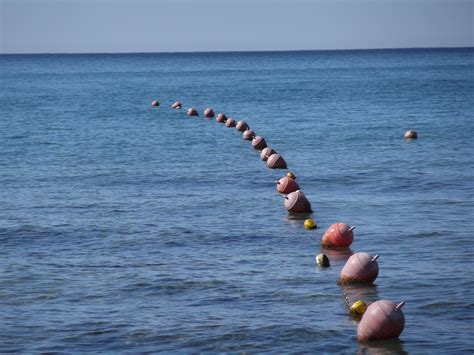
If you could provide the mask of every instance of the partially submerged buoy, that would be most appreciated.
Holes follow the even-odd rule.
[[[316,256],[316,263],[321,267],[328,267],[330,266],[330,262],[328,257],[325,254],[321,253]]]
[[[243,132],[250,129],[247,123],[246,122],[241,120],[242,121],[238,121],[236,125],[237,130]]]
[[[204,111],[204,116],[207,118],[211,118],[215,116],[214,111],[210,108],[206,108]]]
[[[363,342],[375,340],[380,340],[394,338],[398,338],[403,331],[405,324],[405,320],[402,308],[404,304],[403,301],[397,304],[387,300],[379,300],[370,305],[365,312],[358,326],[357,333],[357,339],[359,342]]]
[[[287,175],[276,181],[276,187],[278,192],[284,194],[288,194],[295,191],[300,189],[300,188],[297,182],[293,179],[288,177]]]
[[[181,102],[177,101],[179,102],[175,102],[170,106],[174,109],[181,109],[182,107],[182,106]]]
[[[404,137],[406,139],[416,139],[418,138],[417,133],[417,132],[413,130],[409,130],[405,132]]]
[[[296,179],[296,177],[294,173],[290,171],[290,172],[287,173],[287,176],[292,179]]]
[[[307,199],[302,191],[298,190],[288,194],[285,198],[284,204],[286,209],[290,212],[297,213],[305,213],[312,212],[310,203]]]
[[[160,105],[159,101],[155,99],[155,100],[152,101],[151,106],[154,107],[158,107]]]
[[[372,256],[367,253],[363,252],[358,252],[350,257],[341,271],[340,276],[339,283],[342,284],[367,283],[372,283],[377,277],[379,272],[379,268],[377,260],[379,255]]]
[[[252,141],[252,147],[257,150],[261,150],[267,147],[267,145],[265,139],[261,136],[255,136]]]
[[[225,123],[227,119],[226,115],[222,113],[221,113],[216,116],[216,121],[220,123]]]
[[[230,118],[228,118],[225,123],[226,127],[235,127],[236,125],[236,121],[234,119]]]
[[[188,116],[199,116],[199,115],[196,109],[192,108],[188,108],[187,113]]]
[[[272,169],[285,169],[287,168],[287,164],[283,157],[279,154],[271,154],[267,159],[267,166]]]
[[[338,222],[329,227],[323,236],[321,242],[324,246],[329,247],[347,247],[351,245],[353,241],[354,234],[353,233],[355,226],[350,227],[344,223]]]
[[[245,131],[244,132],[242,136],[244,140],[252,140],[255,136],[256,135],[254,131],[249,129]]]
[[[316,229],[317,225],[316,224],[312,218],[309,218],[304,221],[304,228],[308,230]]]
[[[272,155],[277,153],[274,149],[270,147],[266,147],[261,151],[260,156],[263,161],[267,161],[268,157]]]
[[[359,300],[355,302],[349,307],[349,312],[350,316],[356,319],[360,320],[365,312],[366,312],[368,306],[367,305],[364,301],[360,300]]]

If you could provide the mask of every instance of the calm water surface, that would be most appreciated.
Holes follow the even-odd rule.
[[[0,352],[217,352],[472,353],[474,349],[473,207],[474,193],[473,49],[315,52],[92,55],[0,55],[1,79],[0,114]],[[238,133],[210,119],[186,117],[185,110],[173,111],[169,106],[176,99],[201,111],[208,106],[246,122],[285,158],[312,204],[319,230],[304,231],[301,220],[289,219],[273,183],[284,172],[270,171]],[[317,269],[314,260],[322,234],[329,225],[339,220],[358,226],[351,250],[380,254],[380,274],[375,287],[341,287],[335,284],[348,253],[328,252],[333,265],[328,270]],[[399,339],[362,345],[356,342],[356,323],[348,317],[341,295],[344,291],[352,299],[405,301],[406,328]],[[404,141],[405,129],[417,129],[419,140]],[[157,110],[150,107],[153,97],[163,102]]]

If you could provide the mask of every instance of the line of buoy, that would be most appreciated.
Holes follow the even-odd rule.
[[[405,322],[402,310],[404,302],[398,304],[385,300],[381,300],[374,302],[368,306],[364,301],[358,300],[351,304],[344,292],[343,299],[349,310],[349,314],[353,319],[360,321],[357,328],[357,340],[361,342],[399,337],[403,330]],[[359,284],[373,284],[379,273],[378,255],[372,256],[364,252],[352,253],[349,248],[354,239],[354,232],[355,226],[350,227],[346,223],[336,222],[329,227],[323,235],[321,241],[321,249],[327,252],[332,249],[345,251],[337,255],[348,255],[349,257],[341,271],[338,283],[342,285]],[[225,127],[235,127],[242,135],[242,139],[252,141],[252,147],[260,152],[260,159],[266,162],[267,167],[271,169],[288,169],[287,164],[283,157],[272,148],[268,146],[265,138],[256,134],[244,120],[236,122],[233,118],[228,118],[223,112],[216,116],[216,122],[225,123]],[[276,188],[279,193],[285,195],[284,206],[289,213],[304,214],[313,213],[311,204],[299,187],[295,175],[289,171],[288,174],[276,181]],[[323,252],[316,256],[316,264],[321,267],[330,267],[330,258]],[[311,217],[304,221],[304,228],[309,230],[316,229],[317,225]],[[410,130],[404,133],[405,139],[414,139],[418,137],[416,131]],[[215,117],[214,111],[210,108],[206,108],[203,112],[206,118]],[[197,110],[190,107],[187,111],[187,116],[199,116]],[[180,109],[183,105],[178,101],[170,105],[174,109]],[[156,108],[160,105],[158,100],[153,100],[151,105]]]

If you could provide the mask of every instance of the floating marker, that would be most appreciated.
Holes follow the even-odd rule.
[[[330,266],[330,262],[328,257],[325,254],[321,253],[316,256],[316,263],[321,267],[328,267]]]
[[[244,140],[252,140],[255,136],[255,132],[252,130],[249,129],[245,131],[244,132],[242,136]]]
[[[199,115],[196,109],[192,108],[189,108],[187,111],[187,115],[190,116],[199,116]]]
[[[278,192],[284,194],[288,194],[295,191],[300,189],[298,184],[295,180],[288,177],[287,175],[276,181],[276,187]]]
[[[216,121],[220,123],[225,123],[227,119],[226,115],[222,113],[221,113],[216,116]]]
[[[207,118],[211,118],[215,116],[214,111],[210,108],[206,108],[204,111],[204,116]]]
[[[367,283],[372,283],[377,277],[379,272],[379,268],[377,260],[379,255],[372,256],[367,253],[363,252],[358,252],[350,257],[341,271],[340,276],[339,283],[342,284]]]
[[[181,109],[182,107],[182,106],[181,102],[177,101],[179,102],[175,102],[170,106],[174,109]]]
[[[262,150],[267,147],[267,145],[265,139],[261,136],[255,136],[252,141],[252,147],[257,150]]]
[[[238,121],[236,125],[237,130],[243,132],[249,129],[250,129],[248,125],[245,121]]]
[[[406,139],[416,139],[418,138],[417,133],[417,132],[413,130],[409,130],[405,132],[404,137]]]
[[[225,123],[226,127],[235,127],[236,125],[236,121],[234,119],[230,118],[228,119],[227,119]]]
[[[302,191],[298,190],[296,191],[291,193],[286,196],[284,204],[286,209],[290,212],[299,213],[305,213],[312,212],[310,203],[307,199]]]
[[[267,166],[272,169],[285,169],[287,168],[287,164],[283,157],[279,154],[273,154],[269,156],[267,160]]]
[[[361,342],[394,338],[397,338],[403,332],[405,324],[405,319],[402,309],[404,302],[398,304],[385,300],[379,300],[370,305],[365,312],[358,326],[357,333],[357,340]]]
[[[329,227],[323,236],[321,242],[324,246],[329,247],[347,247],[351,245],[353,241],[354,234],[353,233],[355,226],[350,227],[344,223],[338,222]]]
[[[260,156],[263,161],[267,161],[268,157],[272,155],[277,153],[274,149],[270,147],[265,147],[261,152]]]
[[[154,107],[158,107],[160,105],[159,101],[155,99],[155,100],[152,101],[151,106]]]

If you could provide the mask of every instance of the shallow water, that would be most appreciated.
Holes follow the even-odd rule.
[[[473,113],[473,49],[434,50],[100,55],[1,55],[0,139],[0,273],[0,344],[2,352],[121,351],[255,352],[468,353],[474,352],[473,203]],[[273,183],[284,172],[268,170],[250,146],[235,130],[202,117],[203,108],[210,106],[237,119],[243,119],[286,159],[313,206],[318,231],[304,231],[301,220],[289,219]],[[319,239],[329,225],[340,220],[357,226],[352,250],[379,254],[380,273],[375,287],[340,287],[335,283],[348,254],[327,251],[333,266],[324,270],[316,268],[314,257],[320,251]],[[341,295],[345,291],[351,299],[405,301],[406,328],[399,339],[361,345],[356,342],[356,323],[349,318]],[[417,129],[420,139],[409,142],[403,139],[405,129]],[[200,118],[187,118],[184,109],[194,105],[201,113]],[[173,111],[168,106],[178,99],[184,103],[183,111]],[[158,97],[163,106],[152,110],[150,101]]]

